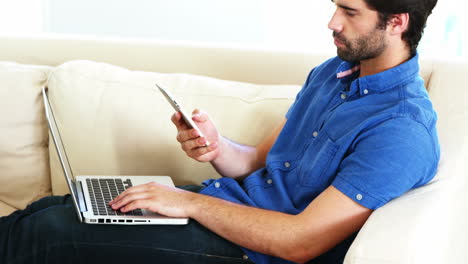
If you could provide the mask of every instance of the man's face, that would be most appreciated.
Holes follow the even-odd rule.
[[[332,18],[329,23],[329,28],[333,31],[333,35],[337,49],[337,53],[340,58],[346,61],[355,62],[374,58],[379,56],[387,47],[385,26],[380,25],[377,11],[371,10],[367,7],[366,3],[362,0],[334,0],[337,8]]]

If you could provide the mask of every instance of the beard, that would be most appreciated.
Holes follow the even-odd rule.
[[[339,33],[333,32],[333,37],[337,39],[345,45],[345,47],[337,47],[337,53],[338,57],[345,61],[352,62],[358,62],[364,60],[371,59],[376,57],[383,53],[387,46],[384,30],[376,28],[367,34],[368,35],[360,36],[355,39],[349,40]]]

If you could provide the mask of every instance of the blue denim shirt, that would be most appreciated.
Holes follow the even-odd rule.
[[[227,178],[205,181],[206,186],[202,193],[246,205],[293,214],[301,213],[323,190],[332,185],[351,199],[370,209],[376,209],[411,189],[424,185],[434,177],[439,159],[439,145],[435,126],[437,118],[419,73],[418,54],[408,61],[396,67],[377,74],[359,78],[359,66],[343,61],[337,57],[329,60],[312,70],[304,86],[286,115],[287,121],[277,140],[267,156],[266,167],[254,172],[240,184],[233,179]],[[245,249],[247,253],[255,263],[290,263],[275,258]]]

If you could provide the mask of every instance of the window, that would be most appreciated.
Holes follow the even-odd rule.
[[[16,1],[0,1],[0,34],[35,34],[39,33],[68,34],[78,34],[103,37],[132,38],[139,38],[218,43],[232,45],[305,51],[334,52],[335,50],[327,24],[334,10],[334,5],[329,1],[299,0],[292,1],[276,0],[196,0],[182,0],[160,1],[154,0],[83,0],[79,1],[65,0],[14,0]],[[452,0],[440,0],[429,20],[425,34],[419,48],[421,54],[436,54],[443,57],[452,56],[468,57],[468,41],[461,25],[468,25],[466,16],[462,16],[463,9]]]

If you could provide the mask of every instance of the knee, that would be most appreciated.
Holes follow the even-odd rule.
[[[0,234],[0,248],[5,248],[6,252],[2,253],[4,258],[11,262],[24,263],[34,259],[43,258],[51,252],[60,248],[59,252],[68,252],[74,235],[74,224],[78,223],[73,207],[62,205],[60,206],[52,206],[36,212],[30,215],[26,214],[10,219],[8,226],[2,226],[2,231]],[[0,262],[3,263],[1,257]],[[4,228],[6,232],[3,232]]]
[[[31,228],[32,234],[37,240],[44,242],[52,240],[59,241],[63,241],[70,237],[70,233],[74,225],[79,224],[79,222],[77,219],[76,214],[72,205],[56,205],[44,209],[37,212],[30,216],[29,215],[29,219],[21,226],[28,225],[29,227],[25,227],[26,230]]]

